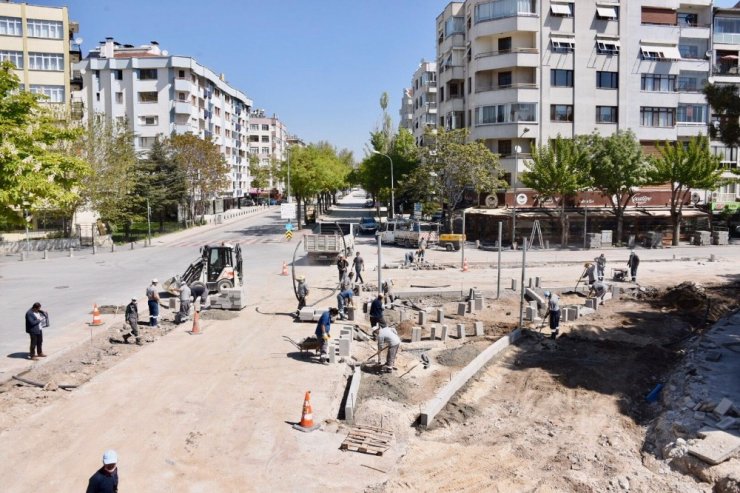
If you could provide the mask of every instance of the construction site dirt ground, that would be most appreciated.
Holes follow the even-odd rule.
[[[737,264],[678,261],[643,266],[651,281],[617,301],[607,302],[597,313],[562,325],[563,336],[553,341],[533,331],[483,369],[455,396],[427,431],[414,427],[422,405],[488,345],[518,325],[519,294],[506,289],[499,300],[487,299],[483,312],[456,316],[456,302],[426,296],[416,299],[428,306],[444,306],[452,336],[447,343],[430,341],[427,327],[420,342],[410,343],[409,325],[400,330],[404,343],[394,374],[378,374],[373,364],[365,365],[355,414],[357,423],[392,429],[395,436],[387,453],[379,457],[337,450],[350,427],[337,420],[349,370],[345,364],[322,366],[292,350],[279,336],[302,337],[313,333],[313,324],[294,324],[283,314],[294,301],[276,296],[271,288],[254,294],[254,303],[236,316],[214,311],[203,322],[205,336],[187,336],[189,324],[144,334],[149,341],[144,348],[109,342],[117,337],[116,323],[90,341],[21,376],[47,385],[45,390],[10,381],[0,388],[1,490],[14,491],[79,491],[99,463],[91,453],[117,442],[127,491],[402,491],[599,492],[603,491],[710,492],[713,486],[662,461],[663,443],[650,433],[666,403],[647,404],[644,396],[658,383],[666,382],[684,355],[692,333],[738,307]],[[463,278],[454,270],[440,271],[389,271],[400,288],[420,282],[441,284]],[[323,424],[322,431],[304,435],[289,428],[299,418],[300,404],[295,398],[312,387],[315,419]],[[336,268],[303,267],[313,285],[313,300],[328,297],[317,306],[331,305]],[[569,286],[578,266],[557,266],[531,270],[552,285]],[[474,268],[464,282],[490,291],[495,284],[495,270]],[[377,350],[373,341],[353,343],[354,362],[366,361]],[[676,292],[667,290],[687,277],[706,291],[686,285]],[[485,336],[473,337],[473,321],[484,321]],[[465,322],[468,336],[460,341],[452,327]],[[81,385],[70,392],[57,389],[59,384]],[[581,297],[564,295],[564,304],[583,301]],[[700,292],[715,300],[708,311]],[[44,474],[32,465],[37,459],[47,466]],[[427,369],[421,360],[422,353],[430,357]]]

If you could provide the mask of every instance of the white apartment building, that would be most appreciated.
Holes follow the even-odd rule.
[[[287,128],[283,122],[274,113],[272,117],[267,117],[264,110],[254,110],[250,115],[248,134],[249,147],[248,151],[251,155],[259,158],[260,165],[265,166],[269,166],[272,161],[283,162],[287,159],[287,154],[289,143],[289,136]],[[269,188],[284,188],[284,185],[271,177]],[[259,193],[259,190],[250,189],[250,193]]]
[[[0,1],[0,61],[10,61],[15,65],[17,74],[24,90],[48,96],[43,102],[56,105],[65,105],[65,109],[69,109],[71,88],[70,84],[71,64],[80,60],[80,49],[78,44],[72,42],[72,38],[79,29],[77,23],[69,21],[68,9],[64,7],[53,7],[30,5],[26,3],[13,3]]]
[[[437,18],[438,107],[439,123],[447,129],[469,127],[472,139],[483,140],[491,150],[501,155],[501,162],[512,185],[532,147],[560,135],[567,137],[594,132],[609,134],[619,130],[633,130],[647,152],[655,152],[655,142],[684,140],[707,131],[709,112],[701,89],[708,77],[710,65],[712,11],[711,0],[592,0],[566,1],[544,0],[468,0],[450,3]]]
[[[413,107],[413,89],[408,88],[404,88],[399,111],[400,120],[399,121],[399,128],[404,128],[413,133],[414,108]]]
[[[230,166],[230,189],[223,192],[224,197],[241,197],[247,194],[249,184],[247,150],[247,133],[252,102],[244,93],[228,84],[223,74],[219,75],[190,57],[171,55],[161,49],[155,41],[143,46],[121,45],[109,37],[100,46],[90,52],[87,57],[74,67],[82,79],[82,89],[79,94],[86,118],[94,118],[99,115],[128,122],[135,135],[136,152],[147,152],[156,138],[176,134],[193,133],[201,138],[213,140]]]
[[[437,63],[422,60],[419,66],[415,72],[412,79],[413,114],[412,123],[412,131],[417,145],[424,145],[424,137],[425,129],[430,127],[436,130],[437,122]]]

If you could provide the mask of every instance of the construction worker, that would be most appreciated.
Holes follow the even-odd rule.
[[[337,300],[339,317],[343,320],[347,318],[346,310],[346,306],[353,306],[353,297],[354,293],[352,289],[348,289],[340,292],[337,296]]]
[[[354,291],[354,281],[353,276],[355,275],[351,272],[343,278],[340,282],[340,291],[344,291],[349,289]]]
[[[199,282],[193,284],[191,288],[191,293],[192,299],[195,304],[195,311],[200,311],[200,309],[205,307],[208,297],[208,293],[207,289],[205,285]]]
[[[607,285],[601,281],[596,281],[592,286],[589,293],[589,296],[594,296],[599,304],[604,304],[604,297],[607,291]]]
[[[320,362],[328,363],[328,343],[330,336],[330,330],[331,324],[336,318],[339,313],[338,309],[334,308],[330,308],[329,310],[323,313],[319,319],[316,327],[315,334],[320,346]]]
[[[36,360],[41,357],[46,357],[47,355],[43,353],[42,347],[43,341],[43,333],[42,329],[49,326],[49,317],[47,312],[42,310],[40,302],[35,302],[25,315],[25,328],[30,337],[29,359]]]
[[[405,257],[404,266],[408,266],[414,263],[414,251],[410,251],[405,253]]]
[[[191,288],[187,284],[183,284],[183,286],[179,289],[180,309],[176,316],[177,322],[181,323],[189,319],[190,308],[191,304]]]
[[[383,371],[390,372],[397,369],[395,366],[395,360],[401,341],[394,327],[388,326],[383,326],[374,330],[374,333],[376,333],[378,346],[378,362],[381,363],[381,352],[387,345],[388,351],[385,364],[382,368]]]
[[[353,260],[353,265],[355,272],[355,277],[358,283],[364,284],[364,280],[362,276],[361,272],[365,270],[364,259],[361,257],[360,252],[356,252],[356,256]]]
[[[138,323],[138,312],[137,299],[134,297],[132,297],[131,302],[126,306],[125,313],[125,321],[130,325],[131,329],[130,333],[126,333],[123,337],[125,343],[127,343],[132,334],[135,338],[136,345],[142,345],[141,339],[139,334]]]
[[[559,332],[560,314],[559,297],[555,294],[549,291],[545,291],[544,294],[547,301],[547,311],[545,318],[549,317],[549,324],[551,331],[551,338],[555,339]]]
[[[148,302],[149,315],[150,319],[149,325],[154,328],[158,327],[159,303],[160,298],[159,295],[158,285],[158,281],[155,277],[151,282],[150,286],[146,290],[146,294]]]
[[[389,279],[389,280],[383,282],[382,286],[382,290],[384,298],[384,303],[392,303],[395,298],[392,291],[393,285],[393,281]]]
[[[589,287],[594,283],[596,279],[595,270],[595,265],[590,262],[587,262],[584,264],[585,270],[582,278],[588,278],[588,283]]]
[[[306,306],[306,298],[309,293],[309,289],[307,285],[305,275],[301,275],[296,278],[298,284],[296,288],[296,292],[298,299],[298,312]]]
[[[627,264],[630,270],[630,274],[632,279],[632,282],[636,282],[637,271],[640,261],[639,257],[635,254],[634,250],[631,250],[629,258]]]
[[[118,459],[117,454],[114,450],[107,450],[103,455],[103,465],[89,480],[86,493],[117,493],[119,480],[117,466]]]
[[[599,257],[595,258],[595,261],[597,269],[597,275],[598,279],[603,281],[604,280],[605,272],[606,260],[605,256],[602,252]]]
[[[337,262],[338,274],[338,279],[340,283],[345,276],[346,276],[349,265],[348,261],[347,261],[343,255],[339,255]]]
[[[369,312],[370,322],[371,327],[375,327],[377,325],[381,326],[385,326],[386,324],[384,317],[383,295],[379,294],[375,300],[371,303]]]

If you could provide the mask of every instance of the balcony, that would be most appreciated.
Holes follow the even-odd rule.
[[[192,92],[193,85],[189,79],[180,78],[176,78],[174,85],[176,91],[181,92],[185,92],[189,93]]]
[[[507,85],[502,85],[488,84],[481,86],[477,86],[475,92],[476,94],[484,92],[497,91],[512,89],[537,89],[538,85],[535,83],[514,83]]]
[[[192,111],[192,106],[190,102],[186,101],[176,101],[175,104],[175,113],[178,114],[185,114],[190,115]]]
[[[493,70],[511,67],[538,67],[540,62],[539,57],[539,50],[535,48],[518,48],[511,50],[486,52],[475,55],[475,67],[473,71]]]
[[[464,66],[460,65],[460,66],[447,65],[440,69],[440,78],[445,81],[454,80],[464,80],[465,78]]]
[[[677,122],[675,128],[677,137],[691,137],[707,133],[707,123],[701,122],[697,123],[693,122]]]

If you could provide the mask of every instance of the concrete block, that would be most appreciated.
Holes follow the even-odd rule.
[[[467,307],[467,303],[458,303],[457,315],[462,316],[464,316],[466,312]]]
[[[569,313],[568,317],[569,321],[574,321],[578,319],[579,315],[579,311],[578,307],[575,307],[571,306],[566,309],[570,312]]]
[[[718,428],[722,430],[726,430],[733,427],[736,423],[738,419],[728,416],[726,416],[722,419],[716,424],[717,428]]]
[[[525,310],[525,320],[530,321],[534,321],[535,317],[539,316],[538,315],[538,312],[530,306],[527,306]]]
[[[538,307],[542,307],[546,306],[546,302],[544,298],[533,289],[529,288],[525,288],[525,299],[537,301]]]
[[[458,338],[464,340],[466,336],[465,325],[466,324],[457,324],[457,334]]]
[[[473,313],[474,311],[474,304],[472,300],[467,302],[467,312],[469,313]]]
[[[534,286],[533,280],[530,276],[530,278],[528,278],[528,286],[529,288],[533,288]]]
[[[569,318],[570,312],[569,310],[565,308],[561,308],[561,317],[560,321],[563,322],[567,322],[571,320]]]
[[[579,317],[585,316],[593,314],[596,310],[593,309],[593,308],[585,307],[586,306],[579,308],[578,313],[579,313]]]
[[[535,277],[535,286],[536,288],[540,288],[541,286],[541,278],[539,277]]]
[[[445,315],[444,314],[444,309],[440,308],[436,310],[437,320],[438,323],[442,323],[444,320]]]
[[[726,398],[723,398],[714,409],[713,413],[718,416],[724,416],[731,407],[732,407],[733,403],[732,401]]]
[[[612,298],[612,293],[610,292],[606,292],[603,297],[604,302],[605,301],[613,299]]]
[[[616,285],[612,285],[611,290],[611,294],[613,299],[617,300],[620,299],[621,289],[620,287]]]
[[[478,338],[484,336],[484,329],[483,322],[479,321],[474,322],[475,334]]]
[[[597,310],[598,303],[596,298],[587,298],[585,301],[585,306],[594,310]]]
[[[476,311],[480,311],[483,310],[484,303],[484,299],[482,297],[478,297],[474,299],[474,307]]]
[[[537,310],[539,307],[537,302],[533,300],[528,302],[529,307],[533,308],[533,309]]]
[[[693,455],[712,465],[720,464],[735,454],[740,448],[740,436],[720,430],[709,428],[703,428],[698,435],[706,437],[689,446],[688,452]]]
[[[518,283],[517,280],[512,278],[511,281],[511,288],[513,291],[517,291],[518,287]]]
[[[418,315],[418,324],[422,326],[426,325],[427,323],[427,314],[425,311],[421,311]]]
[[[400,322],[407,320],[407,315],[405,310],[400,310],[399,313],[399,318]]]
[[[431,331],[430,340],[435,341],[440,335],[440,330],[436,325],[432,325],[431,327]]]
[[[411,337],[411,341],[412,343],[421,341],[421,327],[413,327],[412,330]]]
[[[449,329],[447,325],[442,325],[441,328],[441,333],[440,338],[442,342],[446,342],[448,339],[449,333],[448,329]]]
[[[308,322],[316,320],[315,318],[315,314],[316,310],[314,308],[310,307],[305,307],[301,309],[299,313],[299,317],[300,321],[304,322]]]
[[[173,297],[174,298],[169,298],[169,308],[173,310],[175,310],[177,306],[177,299]]]
[[[358,397],[362,373],[360,365],[356,366],[352,375],[345,405],[345,420],[350,423],[354,423],[354,410]]]
[[[349,357],[351,354],[351,339],[343,338],[338,340],[339,356],[342,357]]]

